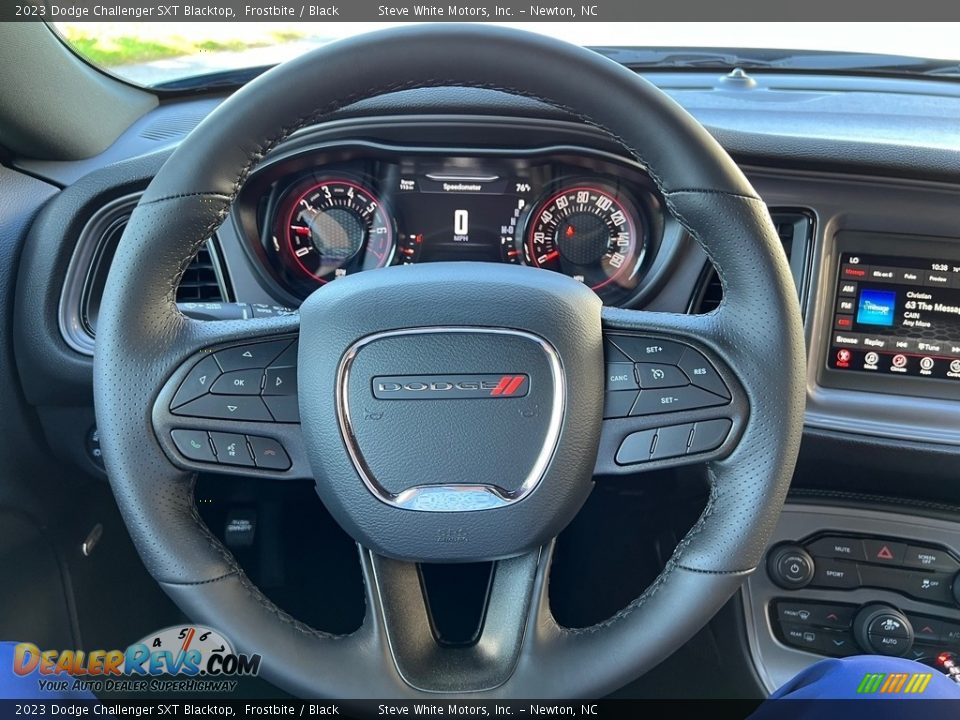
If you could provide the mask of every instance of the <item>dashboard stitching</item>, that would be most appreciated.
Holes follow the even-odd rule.
[[[728,293],[728,284],[724,267],[715,259],[714,255],[700,236],[699,232],[693,229],[691,224],[676,207],[672,200],[675,195],[704,194],[710,194],[704,191],[684,190],[664,194],[664,202],[670,211],[697,242],[707,256],[714,268],[720,281],[723,292],[718,306],[708,313],[704,314],[704,317],[717,316],[726,305]],[[758,198],[721,192],[713,193],[741,198],[748,201],[763,202]]]
[[[232,202],[232,198],[227,195],[213,191],[200,191],[194,192],[170,195],[147,201],[142,203],[144,205],[148,205],[161,202],[167,200],[178,199],[201,196],[214,197],[220,198],[229,202]]]

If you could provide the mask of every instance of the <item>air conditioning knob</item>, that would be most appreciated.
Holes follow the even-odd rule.
[[[905,615],[897,609],[886,605],[872,604],[863,607],[856,616],[853,624],[856,640],[865,651],[876,654],[894,656],[904,656],[913,645],[914,633],[911,624]]]

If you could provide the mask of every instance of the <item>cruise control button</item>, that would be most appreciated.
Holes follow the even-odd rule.
[[[902,565],[906,551],[906,544],[903,543],[872,539],[864,539],[863,542],[867,562],[891,565]]]
[[[289,458],[282,445],[274,439],[255,436],[246,436],[254,455],[255,463],[258,468],[277,470],[288,470],[291,465]]]
[[[606,366],[606,390],[609,392],[615,391],[636,390],[638,386],[636,378],[634,374],[634,365],[631,363],[608,363]]]
[[[823,560],[815,563],[815,572],[812,584],[821,587],[844,589],[856,588],[859,584],[857,565],[840,561]]]
[[[650,459],[652,446],[657,430],[654,429],[630,434],[623,440],[617,452],[615,460],[618,465],[630,465],[648,461]]]
[[[694,433],[688,450],[690,454],[710,451],[720,447],[727,437],[733,424],[729,419],[715,419],[717,420],[702,421],[695,424]]]
[[[228,372],[222,375],[217,380],[211,388],[211,393],[226,395],[259,395],[264,371],[259,370],[243,370]]]
[[[206,395],[174,410],[174,415],[243,421],[264,421],[269,422],[273,419],[260,397],[213,395]]]
[[[264,395],[276,395],[280,396],[297,394],[297,369],[294,367],[271,367],[266,370],[264,383],[262,393]]]
[[[214,356],[224,372],[237,370],[266,368],[275,359],[290,345],[291,339],[250,344],[230,348],[216,352]]]
[[[662,390],[649,389],[641,391],[630,413],[634,416],[673,412],[727,404],[729,401],[699,388],[690,386],[678,388]]]
[[[686,454],[688,443],[693,426],[692,424],[685,424],[658,429],[652,456],[654,460],[676,457]]]
[[[825,537],[806,545],[807,550],[815,557],[828,558],[838,558],[859,561],[866,560],[862,543],[859,539],[855,539],[839,537]]]
[[[692,384],[722,397],[729,399],[731,394],[717,372],[701,353],[691,348],[687,348],[679,363],[679,367],[686,375]]]
[[[217,459],[220,464],[243,466],[254,466],[254,460],[251,455],[244,436],[239,434],[215,432],[211,432],[210,436],[217,454]]]
[[[215,463],[216,457],[211,446],[210,441],[205,431],[195,430],[176,429],[171,431],[171,438],[178,451],[190,460]]]
[[[298,396],[294,395],[288,395],[286,396],[264,396],[263,400],[266,404],[275,421],[281,422],[300,423]]]
[[[176,408],[207,393],[221,373],[220,367],[212,356],[208,356],[195,365],[189,372],[177,391],[171,404],[171,408]]]
[[[652,388],[659,388],[682,387],[690,384],[687,378],[676,366],[653,363],[637,363],[635,367],[637,376],[641,388],[645,389]]]
[[[610,340],[605,338],[604,343],[604,356],[607,363],[617,363],[624,362],[633,363],[632,359],[621,350]]]
[[[605,394],[603,415],[604,419],[627,417],[629,414],[638,396],[638,392],[636,390],[630,391],[609,392]]]
[[[615,335],[610,338],[617,346],[635,362],[646,363],[660,363],[674,365],[679,361],[686,347],[678,343],[645,337]]]
[[[944,550],[917,546],[908,546],[904,558],[903,565],[907,567],[945,572],[954,572],[960,568],[960,564]]]

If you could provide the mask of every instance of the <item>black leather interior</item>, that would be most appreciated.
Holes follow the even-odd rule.
[[[179,277],[198,246],[222,222],[240,186],[254,165],[290,134],[361,98],[411,87],[457,85],[499,89],[556,105],[610,134],[647,167],[672,213],[704,245],[725,285],[725,303],[713,314],[693,317],[609,310],[602,317],[607,327],[653,331],[693,338],[718,354],[740,376],[752,414],[739,446],[728,459],[709,466],[713,489],[707,510],[679,547],[660,578],[639,598],[604,624],[573,632],[553,622],[544,592],[550,562],[543,562],[516,671],[505,684],[487,691],[493,696],[594,695],[609,691],[657,664],[710,619],[756,566],[785,496],[798,451],[804,399],[803,343],[799,310],[786,261],[764,205],[734,163],[702,127],[658,90],[623,67],[584,50],[515,31],[472,26],[404,29],[332,44],[267,73],[227,100],[189,136],[157,175],[131,219],[114,260],[102,306],[95,363],[95,400],[107,467],[116,497],[146,567],[191,618],[215,623],[243,650],[264,655],[264,675],[288,690],[308,695],[371,696],[416,695],[393,666],[375,591],[370,589],[365,627],[350,637],[331,638],[300,624],[266,601],[198,518],[192,498],[193,478],[173,468],[154,439],[150,416],[156,394],[173,369],[193,352],[218,342],[296,330],[296,320],[278,319],[239,323],[197,323],[178,314],[173,300]],[[770,347],[780,350],[775,363],[764,352]],[[420,51],[407,50],[414,38]]]

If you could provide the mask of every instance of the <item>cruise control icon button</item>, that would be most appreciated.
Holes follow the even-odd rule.
[[[658,388],[681,387],[689,384],[689,380],[676,366],[656,363],[637,363],[636,368],[637,377],[641,388]]]

